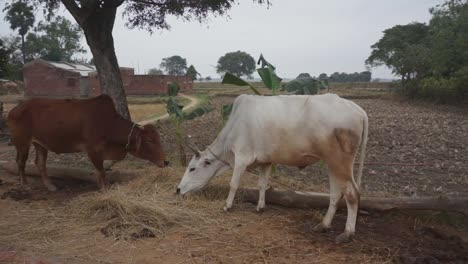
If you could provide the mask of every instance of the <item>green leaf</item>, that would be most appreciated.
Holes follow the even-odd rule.
[[[224,84],[229,84],[239,86],[249,86],[251,85],[242,79],[228,72],[226,72],[221,83]]]
[[[263,67],[267,66],[273,69],[273,70],[277,69],[267,61],[266,60],[263,55],[264,54],[260,54],[260,56],[257,62],[257,65],[260,65],[261,63],[261,68],[265,68]]]
[[[233,105],[233,103],[231,103],[229,104],[223,105],[222,110],[221,108],[221,113],[223,120],[223,122],[227,121],[232,111]]]
[[[200,107],[187,114],[184,113],[184,120],[192,120],[203,115],[212,111],[213,109],[212,107],[208,106],[202,106],[204,107]]]
[[[266,87],[270,89],[275,91],[279,89],[282,79],[278,77],[274,71],[274,68],[268,67],[266,68],[261,68],[257,69],[257,71]]]
[[[183,105],[179,105],[174,98],[175,97],[170,97],[167,103],[167,106],[166,106],[168,114],[171,116],[175,116],[178,119],[185,117],[182,110],[184,106]]]
[[[257,63],[257,64],[261,64],[261,68],[258,68],[257,71],[266,87],[273,91],[273,94],[280,88],[282,79],[276,75],[275,70],[276,68],[265,59],[262,54],[261,54]]]
[[[238,77],[228,72],[226,72],[221,83],[224,84],[229,84],[239,86],[246,86],[250,87],[253,92],[258,95],[261,95],[261,93],[254,87],[245,81]]]
[[[170,82],[167,84],[168,88],[168,96],[177,96],[178,92],[179,92],[180,88],[178,84],[174,82]]]
[[[322,82],[316,79],[312,78],[299,78],[289,82],[284,85],[283,86],[282,90],[286,90],[287,92],[299,95],[308,95],[317,94],[320,90],[325,88],[322,83]]]

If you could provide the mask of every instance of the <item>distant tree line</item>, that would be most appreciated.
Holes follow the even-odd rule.
[[[386,65],[396,74],[401,77],[402,91],[411,97],[429,98],[441,102],[464,100],[468,97],[468,0],[448,0],[442,4],[430,9],[432,17],[428,24],[415,22],[405,25],[398,25],[384,31],[383,37],[371,47],[372,51],[366,62],[369,66],[375,66]]]
[[[343,73],[336,72],[332,74],[329,77],[326,73],[322,73],[317,77],[313,77],[308,73],[302,73],[297,76],[297,78],[301,78],[310,77],[315,78],[321,80],[327,80],[330,82],[342,83],[355,82],[370,82],[372,78],[372,73],[369,71],[362,71],[364,72],[347,73],[341,72]]]

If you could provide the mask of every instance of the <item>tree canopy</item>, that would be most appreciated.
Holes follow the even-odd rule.
[[[239,77],[244,76],[251,77],[253,72],[255,71],[255,61],[253,57],[249,54],[245,52],[240,51],[233,52],[227,53],[223,56],[219,58],[218,63],[216,67],[217,72],[221,74],[228,72],[235,75]]]
[[[296,79],[301,78],[312,78],[312,76],[308,73],[300,73],[296,78]]]
[[[328,77],[329,82],[336,82],[340,83],[349,82],[369,82],[371,81],[372,73],[369,71],[365,71],[358,73],[359,72],[349,73],[342,73],[336,72],[332,74]],[[328,76],[324,73],[320,74],[318,79],[322,80],[326,79],[328,78],[324,78],[324,77]]]
[[[81,47],[80,40],[82,36],[82,32],[79,26],[61,16],[57,16],[51,22],[40,22],[33,32],[29,34],[26,39],[27,47],[27,52],[31,58],[40,58],[52,61],[73,61],[72,57],[77,53],[82,53],[86,51]]]
[[[10,28],[15,31],[18,30],[18,33],[21,37],[21,49],[22,53],[23,63],[25,63],[27,55],[26,52],[25,40],[25,36],[33,26],[35,21],[34,11],[34,7],[28,3],[24,1],[16,1],[9,4],[7,3],[2,11],[6,12],[5,16],[5,20],[10,23]]]
[[[194,82],[195,79],[196,81],[199,74],[193,65],[190,65],[186,72],[186,75],[190,77]]]
[[[5,78],[8,76],[9,68],[9,64],[8,64],[10,52],[5,44],[3,40],[0,39],[0,78]]]
[[[148,70],[148,75],[163,75],[164,73],[163,71],[157,68],[152,68]]]
[[[401,76],[403,89],[411,96],[418,96],[432,98],[442,102],[450,98],[454,100],[463,100],[466,96],[468,88],[466,84],[468,79],[468,0],[447,0],[442,4],[430,9],[432,17],[428,24],[415,22],[405,25],[398,25],[384,31],[383,37],[372,46],[372,51],[366,62],[369,66],[387,65],[396,75]]]
[[[186,59],[181,57],[182,56],[175,55],[174,56],[163,58],[161,64],[160,63],[160,68],[164,70],[167,74],[172,75],[180,76],[185,75],[187,68],[187,63]]]
[[[398,25],[384,31],[384,35],[378,42],[371,46],[372,50],[371,54],[366,61],[367,65],[374,66],[386,65],[396,74],[402,76],[402,79],[409,79],[426,74],[428,67],[427,60],[429,51],[428,47],[429,43],[429,27],[423,23],[413,23],[406,25]]]

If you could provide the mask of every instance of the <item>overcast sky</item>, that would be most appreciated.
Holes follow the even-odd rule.
[[[353,72],[366,70],[364,62],[370,53],[370,46],[381,38],[383,30],[398,24],[406,24],[414,21],[426,22],[430,19],[429,8],[443,2],[443,0],[288,0],[272,0],[273,5],[268,8],[264,5],[253,4],[251,0],[239,0],[240,4],[231,9],[229,13],[230,18],[224,17],[213,17],[203,24],[196,22],[185,22],[170,18],[171,31],[157,31],[152,35],[143,30],[129,29],[124,26],[125,22],[119,14],[114,29],[115,47],[120,66],[134,67],[136,72],[145,73],[149,68],[158,67],[162,58],[179,55],[187,59],[189,65],[193,64],[203,76],[219,77],[214,68],[219,57],[228,52],[240,50],[249,53],[256,59],[262,52],[266,59],[277,66],[278,75],[284,78],[293,78],[303,71],[315,76],[323,72],[330,74],[334,72]],[[373,78],[393,78],[389,69],[382,67],[378,69],[372,69]],[[0,28],[0,36],[13,34],[1,13]],[[91,57],[90,52],[82,57]],[[83,45],[87,47],[83,38]]]

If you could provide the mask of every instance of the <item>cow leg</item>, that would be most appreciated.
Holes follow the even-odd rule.
[[[21,185],[27,184],[27,180],[25,174],[25,170],[26,162],[28,158],[30,145],[28,144],[29,145],[20,146],[16,146],[17,151],[16,160],[18,168],[19,180]]]
[[[88,153],[88,155],[91,161],[95,167],[97,171],[96,176],[97,174],[97,179],[98,185],[101,189],[105,189],[108,185],[108,183],[106,179],[106,173],[103,164],[103,160],[102,155],[100,155],[97,153]]]
[[[339,243],[347,242],[354,235],[357,218],[359,203],[360,196],[359,195],[359,190],[353,178],[352,163],[348,166],[348,169],[343,168],[343,166],[339,166],[342,168],[331,168],[331,174],[330,181],[331,183],[333,178],[336,181],[335,188],[338,188],[330,192],[336,192],[330,195],[330,204],[335,203],[334,207],[331,211],[336,211],[336,204],[338,203],[339,199],[332,202],[332,195],[335,199],[339,196],[335,193],[339,193],[344,196],[346,202],[347,208],[347,219],[345,229],[343,233],[336,238],[336,242]],[[327,214],[324,219],[324,224],[326,224],[329,219],[330,215]]]
[[[36,151],[35,165],[40,173],[44,184],[47,188],[48,190],[53,192],[57,190],[56,186],[51,182],[47,174],[46,163],[48,151],[43,147],[37,143],[33,143]]]
[[[224,207],[224,211],[228,211],[231,209],[235,195],[240,183],[240,179],[247,167],[247,163],[236,160],[234,169],[230,184],[230,191],[226,202],[226,206]]]
[[[343,197],[342,188],[336,178],[330,170],[328,172],[329,176],[330,192],[330,199],[329,206],[327,212],[325,216],[322,220],[322,222],[315,226],[313,230],[316,232],[324,232],[330,229],[331,228],[331,224],[336,212],[337,208],[337,206],[342,197]]]
[[[343,191],[347,206],[347,219],[346,224],[345,231],[336,238],[336,242],[341,243],[346,242],[354,235],[357,219],[359,205],[360,199],[359,190],[355,182],[352,177],[352,171],[351,176],[347,180]]]
[[[268,186],[270,173],[271,173],[272,166],[270,163],[269,165],[263,166],[260,173],[258,181],[259,193],[259,199],[257,207],[257,211],[260,212],[264,211],[265,205],[265,194]]]

